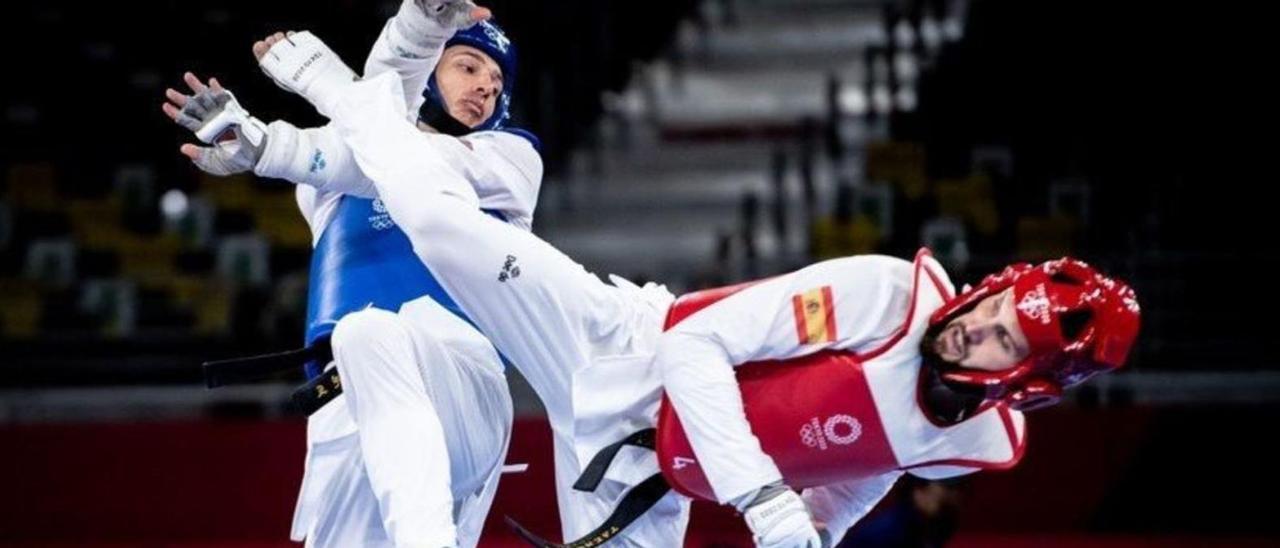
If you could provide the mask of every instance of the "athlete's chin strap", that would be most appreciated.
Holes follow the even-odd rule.
[[[473,132],[473,129],[454,118],[438,101],[428,98],[419,109],[419,121],[428,125],[443,134],[457,137],[461,137]]]
[[[922,407],[937,422],[943,424],[956,424],[972,416],[985,400],[983,392],[970,386],[947,383],[941,374],[941,365],[935,364],[927,359],[922,363],[920,391]]]

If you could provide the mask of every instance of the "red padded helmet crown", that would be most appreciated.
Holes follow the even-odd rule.
[[[946,370],[942,376],[949,382],[976,386],[985,390],[987,398],[1004,400],[1017,409],[1025,410],[1057,403],[1064,388],[1078,384],[1096,374],[1121,367],[1136,339],[1140,323],[1140,310],[1134,291],[1126,284],[1103,275],[1082,261],[1064,258],[1034,266],[1024,263],[1010,266],[948,302],[931,316],[931,326],[943,326],[981,300],[1011,288],[1019,324],[1028,339],[1030,351],[1027,357],[1010,369],[992,372],[959,367]]]

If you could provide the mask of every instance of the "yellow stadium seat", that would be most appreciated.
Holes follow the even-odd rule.
[[[907,199],[916,200],[923,197],[928,188],[925,167],[925,152],[921,144],[886,141],[869,143],[867,147],[866,172],[867,180],[891,182],[901,190]]]
[[[939,213],[943,216],[958,218],[966,221],[981,234],[992,235],[998,230],[999,218],[993,195],[991,180],[986,175],[973,175],[963,179],[941,180],[936,184],[935,193],[939,206]]]
[[[9,167],[6,174],[7,189],[5,201],[15,208],[48,211],[57,210],[60,206],[56,185],[56,171],[53,165],[49,163],[24,163],[14,165]]]
[[[1018,258],[1033,262],[1052,259],[1071,254],[1078,222],[1064,217],[1023,217],[1018,220],[1017,232]]]
[[[839,222],[831,218],[821,219],[813,224],[811,231],[811,249],[815,258],[820,260],[857,254],[864,254],[874,252],[881,239],[882,235],[874,222],[865,216],[857,216],[850,222]]]
[[[42,315],[42,300],[38,285],[34,280],[0,279],[0,296],[5,304],[0,309],[0,333],[4,338],[17,339],[31,338],[38,334]]]
[[[252,175],[244,174],[222,177],[214,176],[202,173],[199,179],[199,193],[211,202],[216,209],[244,211],[252,209],[255,201],[259,199],[259,192],[254,186],[254,179]]]
[[[227,284],[208,278],[179,276],[172,278],[167,282],[177,305],[192,312],[195,318],[194,332],[203,335],[220,335],[230,331],[233,293]]]

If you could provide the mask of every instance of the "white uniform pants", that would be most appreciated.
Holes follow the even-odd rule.
[[[494,349],[477,331],[427,298],[405,304],[399,315],[373,308],[350,314],[337,323],[332,339],[335,362],[343,380],[344,394],[309,418],[307,467],[294,525],[294,539],[305,536],[309,547],[382,546],[475,546],[494,494],[510,435],[512,408],[502,366]]]

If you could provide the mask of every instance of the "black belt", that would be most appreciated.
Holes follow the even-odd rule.
[[[656,428],[648,428],[634,433],[621,440],[602,449],[593,458],[573,486],[575,490],[587,492],[594,492],[617,453],[625,445],[631,445],[651,450],[655,450],[656,442]]]
[[[329,338],[322,338],[304,348],[275,353],[207,362],[202,365],[207,388],[215,388],[228,385],[250,383],[270,379],[290,371],[295,371],[312,361],[324,363],[332,360],[332,350]],[[342,393],[342,385],[337,368],[325,372],[294,391],[290,400],[295,407],[307,415],[311,415]]]
[[[532,545],[539,548],[589,548],[598,546],[613,538],[646,512],[670,491],[670,486],[658,472],[632,488],[619,502],[616,508],[602,524],[583,537],[563,544],[552,543],[532,533],[509,516],[505,518],[506,523],[520,536]],[[621,440],[604,448],[596,454],[573,486],[576,491],[594,492],[617,453],[626,444],[653,450],[656,443],[656,429],[650,428],[632,434]]]
[[[337,368],[331,368],[294,391],[290,399],[293,406],[306,415],[311,415],[343,393],[342,383]]]

